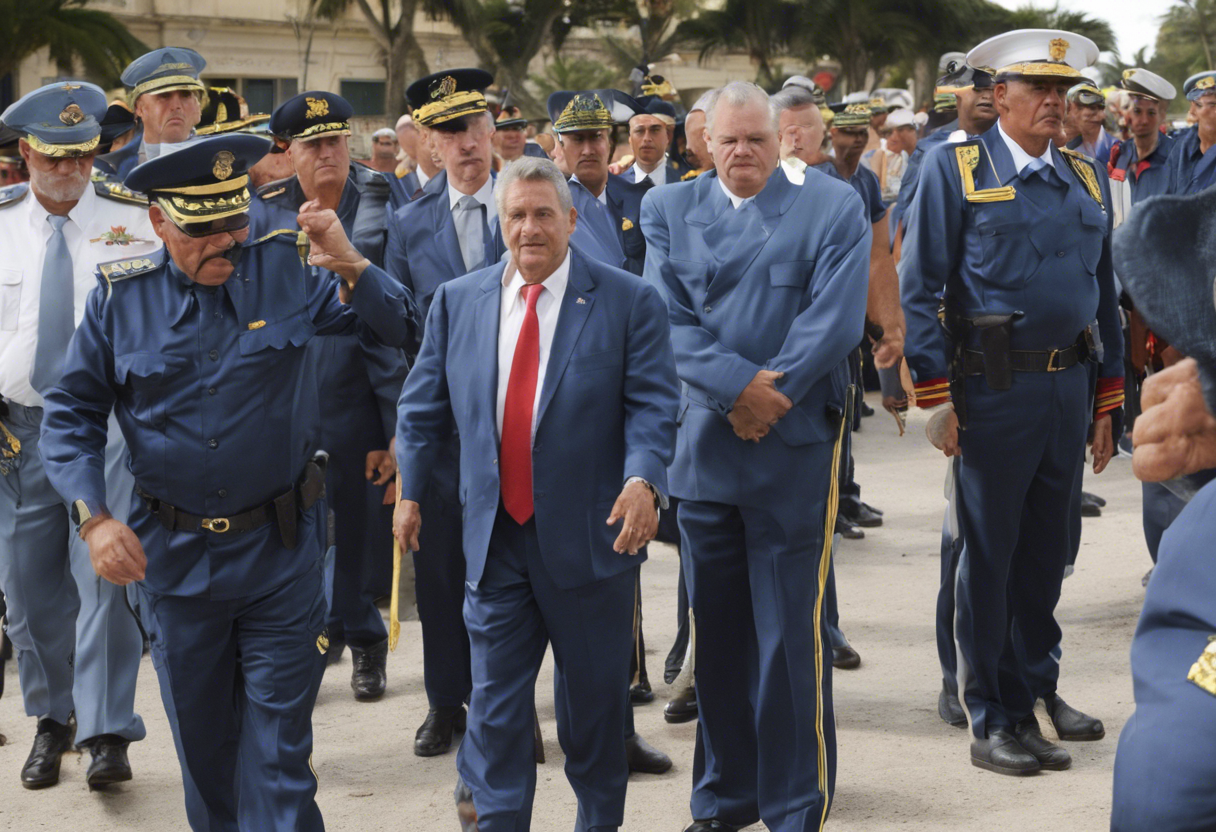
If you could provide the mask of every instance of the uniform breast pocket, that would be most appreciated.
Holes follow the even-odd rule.
[[[281,320],[243,333],[239,336],[239,349],[242,356],[262,355],[275,360],[296,348],[302,348],[315,333],[317,329],[305,310],[301,310]]]
[[[182,357],[144,352],[138,352],[114,356],[116,382],[130,390],[128,409],[136,420],[159,429],[163,428],[171,381],[186,368],[188,361]]]
[[[814,265],[814,260],[797,260],[775,263],[769,266],[770,283],[775,287],[790,287],[798,289],[802,289],[806,287]]]
[[[0,331],[15,331],[17,327],[20,309],[20,303],[22,284],[22,270],[0,268]]]
[[[1107,221],[1105,214],[1095,204],[1084,204],[1080,213],[1083,232],[1079,247],[1080,256],[1089,274],[1096,274],[1101,257],[1106,233]]]

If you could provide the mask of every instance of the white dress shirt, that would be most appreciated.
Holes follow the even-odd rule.
[[[805,183],[806,170],[808,165],[796,156],[792,156],[781,160],[780,164],[783,172],[791,183],[797,185],[801,185]]]
[[[644,172],[641,167],[639,162],[635,159],[632,169],[634,173],[635,183],[639,183],[644,179],[649,177],[655,186],[661,186],[667,184],[667,176],[668,156],[665,154],[655,169],[649,173]]]
[[[607,206],[606,182],[600,193],[596,198],[602,205]],[[586,190],[590,193],[590,189],[585,184],[578,180],[577,175],[572,175],[571,180],[580,184]]]
[[[494,178],[491,174],[480,189],[471,196],[486,207],[486,220],[492,232],[498,222],[497,208],[494,196]],[[449,180],[448,185],[449,207],[454,211],[459,200],[467,195],[462,193],[453,186]]]
[[[516,347],[525,316],[526,302],[522,289],[526,284],[512,262],[508,262],[502,278],[503,286],[500,298],[500,316],[498,342],[498,376],[496,410],[498,432],[501,439],[505,404]],[[541,283],[543,288],[536,305],[539,329],[539,365],[533,410],[532,433],[534,438],[537,425],[536,418],[561,305],[568,282],[570,266],[570,256],[568,250],[566,257],[553,273]]]
[[[1000,136],[1010,151],[1016,171],[1020,174],[1026,166],[1031,164],[1035,159],[1005,132],[998,121],[998,130]],[[1051,154],[1052,144],[1049,140],[1046,150],[1038,158],[1042,159],[1048,167],[1054,167],[1054,162]]]
[[[0,396],[27,407],[41,407],[44,399],[29,385],[37,342],[41,280],[46,246],[52,232],[47,211],[30,191],[19,202],[0,211]],[[64,223],[63,233],[73,262],[75,324],[81,323],[89,293],[99,284],[94,272],[98,264],[115,260],[140,258],[162,247],[159,239],[152,230],[145,207],[98,198],[91,183]]]
[[[418,180],[420,189],[425,187],[432,177],[426,174],[424,170],[420,166],[416,166],[415,170]]]
[[[754,197],[743,198],[736,195],[729,190],[720,176],[718,176],[717,181],[722,190],[727,196],[731,202],[733,208],[737,210],[741,207],[753,201]]]

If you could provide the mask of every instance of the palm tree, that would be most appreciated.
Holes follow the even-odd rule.
[[[1004,29],[1036,28],[1059,29],[1075,33],[1087,37],[1095,42],[1101,52],[1117,52],[1117,41],[1111,26],[1107,21],[1091,17],[1085,13],[1058,9],[1058,6],[1052,9],[1043,9],[1030,5],[1026,5],[1008,13]]]
[[[10,44],[0,50],[0,79],[14,72],[25,59],[43,48],[49,49],[51,59],[63,75],[75,74],[76,67],[82,68],[85,75],[108,87],[117,85],[122,71],[133,59],[149,49],[129,32],[122,22],[108,12],[86,8],[89,0],[0,0],[0,43]]]
[[[776,77],[775,59],[784,54],[801,30],[801,8],[794,0],[725,0],[720,8],[703,10],[694,17],[681,22],[674,33],[678,42],[697,48],[702,61],[721,51],[745,50],[757,70],[757,83],[771,90],[781,79]]]
[[[544,75],[532,75],[530,79],[539,92],[542,100],[546,100],[553,92],[560,90],[578,90],[610,88],[623,79],[618,71],[597,61],[581,57],[575,57],[567,60],[558,52],[546,65]]]

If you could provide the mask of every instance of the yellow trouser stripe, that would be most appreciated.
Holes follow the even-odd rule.
[[[823,808],[819,829],[823,829],[827,817],[829,806],[827,760],[823,727],[823,669],[822,614],[823,600],[830,567],[833,538],[839,498],[839,469],[845,432],[848,428],[848,418],[842,418],[837,440],[834,447],[830,475],[831,476],[825,516],[823,549],[821,555],[814,618],[815,665],[817,686],[815,723],[818,745],[818,781],[823,800]]]

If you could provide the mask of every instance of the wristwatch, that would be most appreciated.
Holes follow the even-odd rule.
[[[663,501],[656,487],[642,477],[638,476],[630,476],[625,483],[625,487],[635,482],[639,482],[645,485],[651,492],[654,498],[656,514],[659,514],[663,508]]]

